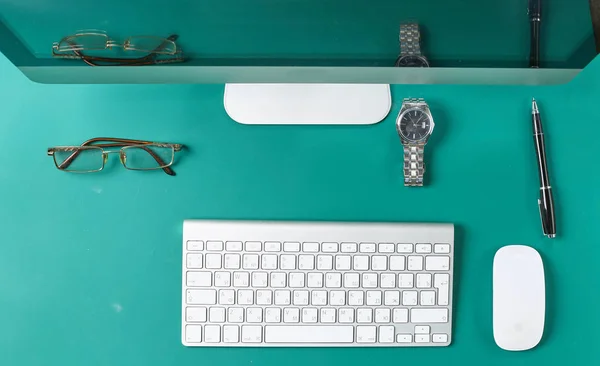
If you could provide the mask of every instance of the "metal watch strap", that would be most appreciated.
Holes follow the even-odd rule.
[[[424,144],[410,143],[404,144],[404,164],[403,168],[404,172],[404,182],[405,186],[418,187],[423,185],[423,179],[425,171],[424,156]],[[407,107],[421,106],[425,106],[427,102],[422,98],[405,98],[403,101],[403,105]]]
[[[421,50],[420,31],[418,23],[408,23],[400,25],[400,56],[421,56]]]

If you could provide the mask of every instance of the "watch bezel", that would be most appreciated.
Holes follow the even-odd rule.
[[[402,141],[405,141],[410,143],[414,143],[427,142],[433,131],[434,127],[434,121],[429,109],[427,106],[415,106],[413,107],[408,107],[402,110],[398,116],[396,122],[396,128],[399,135]],[[425,135],[420,139],[415,140],[408,137],[403,134],[400,127],[400,123],[402,119],[405,114],[417,110],[424,113],[428,116],[430,120],[430,124],[429,129]]]
[[[401,55],[397,60],[395,64],[396,67],[414,67],[429,68],[430,66],[429,62],[428,61],[424,56],[416,55]],[[421,66],[406,66],[400,65],[403,59],[407,59],[405,58],[412,58],[420,60],[425,65]]]

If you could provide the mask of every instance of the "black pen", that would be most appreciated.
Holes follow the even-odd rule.
[[[529,0],[528,12],[531,26],[530,53],[530,68],[539,68],[540,50],[540,28],[542,8],[541,1],[543,0]]]
[[[546,159],[545,142],[541,119],[536,101],[533,98],[532,107],[532,113],[534,136],[534,141],[536,150],[540,183],[540,197],[538,203],[542,224],[543,234],[549,238],[556,238],[556,225],[552,189],[550,183]]]

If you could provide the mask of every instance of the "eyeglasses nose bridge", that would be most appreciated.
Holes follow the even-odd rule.
[[[121,163],[124,165],[126,164],[126,155],[125,151],[121,150],[120,149],[119,155]]]
[[[103,165],[105,165],[107,163],[108,159],[108,154],[107,152],[103,152],[102,157],[103,155]]]

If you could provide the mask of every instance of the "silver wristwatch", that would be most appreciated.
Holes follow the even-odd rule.
[[[409,23],[407,24],[402,24],[400,28],[400,55],[396,61],[395,66],[400,67],[430,67],[428,60],[422,55],[421,48],[421,37],[419,25],[415,23]]]
[[[434,122],[428,104],[422,99],[404,99],[396,122],[396,126],[401,142],[404,147],[404,163],[403,167],[404,175],[404,182],[405,186],[423,186],[423,179],[425,171],[424,156],[424,148],[434,129]]]

